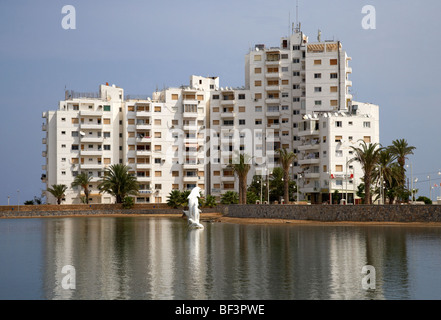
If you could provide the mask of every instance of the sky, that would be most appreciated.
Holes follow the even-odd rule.
[[[45,147],[42,143],[42,112],[57,109],[59,101],[64,99],[64,89],[85,92],[97,92],[100,84],[110,83],[124,88],[126,94],[151,95],[157,88],[182,86],[189,83],[190,75],[219,76],[221,86],[241,87],[245,84],[245,56],[251,47],[261,43],[270,46],[279,46],[280,38],[291,33],[291,23],[296,22],[296,1],[278,0],[267,1],[257,0],[185,0],[142,1],[138,0],[67,0],[63,1],[1,0],[0,5],[0,139],[0,205],[14,204],[40,196],[45,186],[40,179],[45,161],[41,154]],[[419,179],[415,186],[421,195],[429,196],[430,187],[428,176],[432,185],[441,183],[441,139],[439,135],[441,114],[441,64],[439,60],[441,49],[441,2],[437,0],[410,1],[406,0],[300,0],[298,14],[302,29],[311,41],[316,41],[318,30],[322,31],[322,40],[340,40],[351,60],[354,101],[374,103],[380,105],[380,139],[383,146],[390,145],[395,139],[406,139],[409,144],[416,147],[415,153],[407,162],[412,164],[412,179]],[[68,15],[61,10],[66,4],[75,7],[75,29],[63,29],[62,20]],[[362,13],[362,8],[367,5],[375,7],[375,29],[364,29],[361,23],[368,13]],[[441,194],[441,187],[432,190],[434,199]]]

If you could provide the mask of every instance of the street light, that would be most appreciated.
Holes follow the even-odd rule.
[[[413,197],[414,188],[413,183],[414,183],[413,176],[412,163],[410,162],[411,178],[411,198],[413,203],[414,199],[414,195]],[[409,165],[407,165],[405,166],[409,168]]]
[[[431,179],[430,175],[426,177],[429,179],[429,185],[430,199],[432,202],[432,190]]]
[[[297,199],[296,199],[299,204],[299,181],[302,177],[302,176],[301,174],[297,174],[297,189],[296,187],[297,191]]]

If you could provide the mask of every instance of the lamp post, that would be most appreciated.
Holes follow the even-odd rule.
[[[10,204],[10,196],[6,197],[8,198],[8,207]]]
[[[414,194],[413,196],[414,191],[414,187],[413,183],[414,185],[413,172],[412,164],[410,161],[410,164],[405,166],[408,168],[410,167],[411,175],[411,202],[414,202]]]
[[[430,199],[432,202],[432,190],[431,179],[430,175],[426,177],[429,179],[429,185]]]
[[[20,197],[20,190],[17,190],[18,196],[18,212],[20,208],[20,199],[19,201]]]

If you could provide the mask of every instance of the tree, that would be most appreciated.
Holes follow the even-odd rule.
[[[284,198],[286,203],[288,203],[290,198],[289,187],[290,178],[289,173],[290,168],[292,164],[297,158],[296,154],[293,152],[289,152],[284,148],[285,149],[280,149],[278,150],[279,156],[279,161],[282,167],[284,173],[283,177],[284,185]]]
[[[209,208],[213,208],[217,206],[216,197],[211,195],[207,195],[205,198],[204,206]]]
[[[423,202],[427,205],[429,205],[433,204],[432,200],[427,197],[423,196],[420,196],[417,200],[417,202]]]
[[[246,196],[247,198],[247,176],[249,171],[251,167],[250,161],[251,157],[246,154],[240,154],[236,152],[235,156],[230,162],[230,163],[227,167],[231,169],[238,177],[239,183],[239,204],[247,204]]]
[[[92,181],[92,176],[90,176],[85,172],[83,172],[75,177],[75,178],[71,185],[72,188],[79,186],[80,186],[84,189],[85,197],[85,201],[87,205],[89,202],[89,187],[88,189],[91,179]]]
[[[139,185],[135,177],[129,174],[129,167],[123,164],[115,164],[106,169],[102,180],[98,187],[100,191],[100,193],[104,192],[108,193],[116,198],[116,203],[122,203],[124,198],[128,195],[138,195]]]
[[[279,201],[282,197],[286,203],[290,201],[294,201],[294,195],[297,191],[296,186],[297,188],[295,181],[289,181],[288,190],[288,199],[284,198],[285,194],[285,190],[284,171],[281,167],[275,167],[272,172],[269,185],[270,189],[270,201]]]
[[[57,200],[57,204],[60,205],[62,201],[62,200],[65,196],[65,191],[66,191],[68,187],[66,185],[62,184],[56,185],[55,184],[46,190],[49,191]]]
[[[378,143],[368,144],[363,141],[360,145],[360,147],[351,147],[355,153],[355,157],[350,160],[350,162],[356,161],[360,163],[363,171],[364,175],[363,179],[365,187],[365,193],[364,204],[372,204],[371,190],[371,186],[374,177],[373,174],[379,160],[380,154],[382,150]]]
[[[247,191],[247,204],[256,204],[257,201],[260,201],[260,196],[258,196],[255,192],[251,191]]]
[[[400,140],[395,140],[391,143],[393,144],[387,148],[390,153],[395,156],[399,165],[401,170],[400,171],[401,174],[399,182],[400,186],[404,186],[405,184],[405,164],[407,157],[407,156],[415,154],[413,152],[416,148],[413,146],[409,146],[407,141],[404,139],[398,139]]]
[[[393,196],[392,203],[396,193],[396,182],[400,177],[397,170],[397,165],[394,161],[396,160],[396,156],[393,154],[386,148],[381,151],[379,155],[378,164],[374,172],[374,180],[379,181],[378,193],[381,194],[381,187],[384,187],[384,192],[382,202],[386,204],[386,197],[391,198],[389,197]],[[383,184],[383,186],[380,185]]]
[[[180,207],[182,204],[182,199],[181,192],[178,190],[172,190],[169,194],[167,198],[167,205],[172,208],[176,209]]]
[[[239,197],[237,192],[233,191],[229,191],[222,195],[221,198],[221,204],[227,205],[232,204],[238,204],[239,202]]]
[[[258,200],[262,199],[262,202],[266,201],[267,197],[267,195],[266,197],[268,191],[266,183],[266,178],[263,176],[259,175],[255,175],[252,180],[252,181],[247,190],[247,192],[251,192],[258,196]],[[247,197],[248,198],[248,194]],[[248,203],[248,199],[247,200]]]

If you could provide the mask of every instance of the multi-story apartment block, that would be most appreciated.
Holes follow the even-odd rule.
[[[219,197],[225,192],[238,189],[238,182],[228,165],[236,151],[248,154],[254,161],[249,177],[249,183],[255,174],[267,175],[279,163],[277,149],[283,148],[295,152],[298,157],[292,167],[291,177],[299,183],[301,198],[316,203],[328,201],[330,194],[338,190],[349,203],[355,199],[355,190],[363,174],[359,164],[347,162],[352,158],[352,146],[357,146],[360,140],[373,143],[379,142],[379,106],[352,101],[349,58],[338,41],[311,42],[298,28],[291,36],[282,38],[278,48],[257,45],[245,56],[245,86],[241,88],[219,87],[219,78],[191,76],[189,86],[165,89],[153,93],[151,98],[135,99],[124,95],[123,90],[114,86],[101,86],[97,95],[67,93],[65,101],[60,102],[59,110],[46,112],[42,116],[48,120],[43,126],[48,135],[42,140],[47,146],[43,180],[48,185],[63,183],[69,186],[79,172],[85,171],[93,175],[91,202],[109,202],[113,200],[107,195],[98,193],[96,188],[103,171],[109,164],[124,163],[131,167],[131,173],[136,176],[141,186],[136,202],[164,202],[172,189],[186,190],[198,186],[206,193]],[[80,202],[81,192],[79,188],[66,193],[66,203]],[[48,193],[48,202],[54,201]]]

